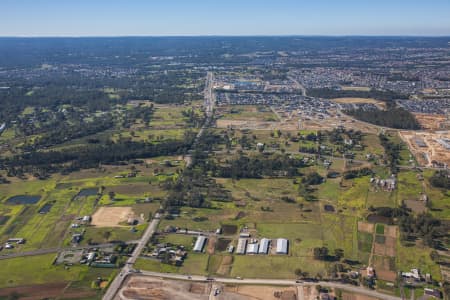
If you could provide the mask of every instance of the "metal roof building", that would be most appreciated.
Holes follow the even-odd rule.
[[[202,236],[198,236],[198,237],[195,243],[193,250],[195,252],[202,252],[204,245],[205,247],[206,237]]]
[[[258,253],[261,254],[267,254],[269,249],[270,240],[266,238],[264,238],[260,240],[260,243]]]
[[[248,244],[247,249],[247,254],[257,254],[258,252],[258,250],[259,246],[257,242],[256,243],[252,243]]]
[[[237,247],[236,248],[236,252],[234,253],[239,254],[245,254],[246,250],[247,243],[247,239],[241,238],[238,241]]]
[[[288,240],[283,238],[279,238],[278,240],[277,238],[276,253],[277,254],[287,254],[288,252]]]

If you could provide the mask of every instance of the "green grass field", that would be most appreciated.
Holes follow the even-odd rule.
[[[297,257],[275,256],[235,256],[230,275],[231,277],[254,278],[296,278],[295,271],[297,268],[314,276],[318,273],[323,273],[325,269],[325,263],[320,261],[313,260],[308,257]]]
[[[194,253],[190,252],[181,267],[177,267],[169,264],[164,264],[157,260],[140,258],[136,261],[135,268],[138,269],[167,273],[193,274],[207,275],[208,271],[208,255],[200,253]]]
[[[31,256],[1,260],[0,277],[0,288],[23,285],[41,284],[51,282],[64,282],[81,280],[89,268],[86,266],[73,266],[66,269],[62,266],[53,266],[52,263],[56,256],[56,254],[47,254],[45,255]]]

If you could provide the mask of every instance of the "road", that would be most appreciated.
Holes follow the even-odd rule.
[[[132,254],[130,258],[129,258],[119,274],[111,283],[108,289],[103,297],[104,300],[112,300],[122,285],[124,280],[133,270],[133,266],[140,254],[150,238],[156,230],[160,220],[160,214],[156,213],[154,217],[144,233],[139,241]]]
[[[362,287],[349,285],[340,283],[322,281],[316,282],[309,282],[297,283],[293,280],[273,279],[248,279],[226,278],[214,277],[213,283],[236,284],[262,285],[293,286],[305,286],[320,285],[325,287],[336,288],[351,292],[387,300],[402,300],[399,297],[388,295]],[[189,278],[185,275],[169,273],[162,273],[146,271],[141,271],[140,275],[156,277],[176,280],[207,281],[206,276],[191,275]]]
[[[210,124],[212,120],[214,113],[214,109],[215,101],[213,89],[213,81],[214,77],[212,72],[207,72],[206,82],[205,86],[204,95],[204,103],[203,105],[205,110],[206,118],[204,123],[198,133],[192,146],[194,149],[206,129]],[[192,158],[190,154],[186,155],[184,159],[186,163],[186,167],[190,167],[192,164]]]
[[[302,94],[302,95],[306,97],[307,96],[306,93],[306,88],[297,80],[293,77],[292,76],[288,76],[288,80],[289,79],[294,82],[296,88],[301,90]]]
[[[150,238],[154,233],[159,223],[160,215],[157,213],[139,241],[138,244],[134,250],[132,256],[130,257],[118,276],[113,280],[103,298],[105,300],[112,300],[122,285],[125,279],[128,275],[133,273],[133,265]],[[206,119],[195,139],[192,148],[195,148],[195,146],[212,120],[214,112],[214,106],[215,102],[213,90],[213,72],[207,72],[204,94],[204,106],[206,115]],[[190,167],[192,163],[191,155],[185,156],[186,167]]]
[[[63,251],[73,251],[86,249],[93,248],[103,248],[114,247],[118,244],[116,243],[104,243],[106,244],[91,245],[71,247],[59,248],[54,248],[40,249],[29,251],[13,253],[11,253],[0,255],[0,260],[4,259],[8,259],[17,257],[32,256],[47,254],[53,253],[57,253]],[[127,244],[135,244],[139,242],[139,240],[134,240],[125,242]]]

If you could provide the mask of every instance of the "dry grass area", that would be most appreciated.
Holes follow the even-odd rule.
[[[345,300],[380,300],[377,298],[371,297],[369,296],[353,294],[350,294],[346,292],[344,292],[342,296],[342,299]]]
[[[386,108],[385,107],[385,102],[371,98],[360,98],[352,97],[349,97],[345,98],[336,98],[332,99],[333,102],[347,104],[373,104],[377,106],[382,109]]]
[[[405,205],[414,212],[417,213],[423,213],[427,211],[427,208],[424,201],[418,200],[404,200]]]
[[[131,207],[100,207],[93,215],[91,224],[95,226],[102,227],[121,227],[120,223],[126,221],[129,217],[134,217],[134,213]]]
[[[370,91],[371,89],[370,87],[364,86],[341,86],[342,91],[343,90],[360,91]]]
[[[261,130],[273,130],[277,129],[284,130],[297,130],[298,126],[297,122],[291,121],[293,122],[269,122],[253,120],[236,120],[224,119],[220,119],[216,121],[217,128],[233,128],[238,129]]]

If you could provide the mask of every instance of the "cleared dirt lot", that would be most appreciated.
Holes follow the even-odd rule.
[[[131,217],[134,217],[134,213],[131,207],[100,207],[93,215],[91,225],[102,227],[121,227],[120,223],[126,221]]]
[[[131,276],[126,282],[124,286],[120,291],[116,299],[143,299],[141,300],[150,299],[155,300],[162,299],[174,299],[187,300],[208,299],[210,291],[210,283],[202,283],[183,281],[165,280],[157,278],[140,276]]]
[[[385,225],[384,228],[384,235],[388,237],[395,238],[397,237],[398,233],[398,226],[392,225]]]
[[[123,288],[120,290],[119,295],[116,299],[140,299],[144,300],[148,299],[157,300],[175,299],[186,300],[208,299],[209,297],[210,288],[208,283],[195,283],[184,281],[163,280],[158,278],[138,276],[131,276],[126,282]]]
[[[372,223],[368,223],[359,221],[358,224],[358,231],[363,232],[369,233],[373,233],[374,229],[374,224]]]
[[[243,286],[231,286],[225,288],[225,293],[233,295],[233,293],[236,298],[233,299],[262,299],[266,300],[291,299],[297,299],[297,288],[293,287],[281,287],[259,286],[251,286],[245,285]],[[222,298],[225,299],[230,299],[228,298]]]
[[[446,117],[443,115],[428,114],[414,113],[414,117],[415,116],[417,120],[424,129],[431,130],[440,130],[444,125],[445,120],[446,122]]]
[[[420,165],[425,166],[431,166],[431,162],[434,160],[443,163],[450,164],[450,151],[444,148],[438,141],[440,139],[450,139],[450,131],[436,133],[426,132],[400,131],[399,134],[403,141],[406,143]],[[416,141],[420,141],[424,143],[424,145],[418,145]]]
[[[171,280],[137,275],[138,276],[132,276],[125,282],[124,287],[120,290],[116,299],[135,299],[170,300],[168,299],[191,300],[211,299],[220,300],[296,300],[299,293],[297,287],[281,287],[253,285],[225,285],[214,282],[196,282]],[[305,287],[304,298],[302,299],[309,300],[316,299],[317,293],[315,288]],[[221,293],[214,297],[210,298],[210,293],[217,288]]]

